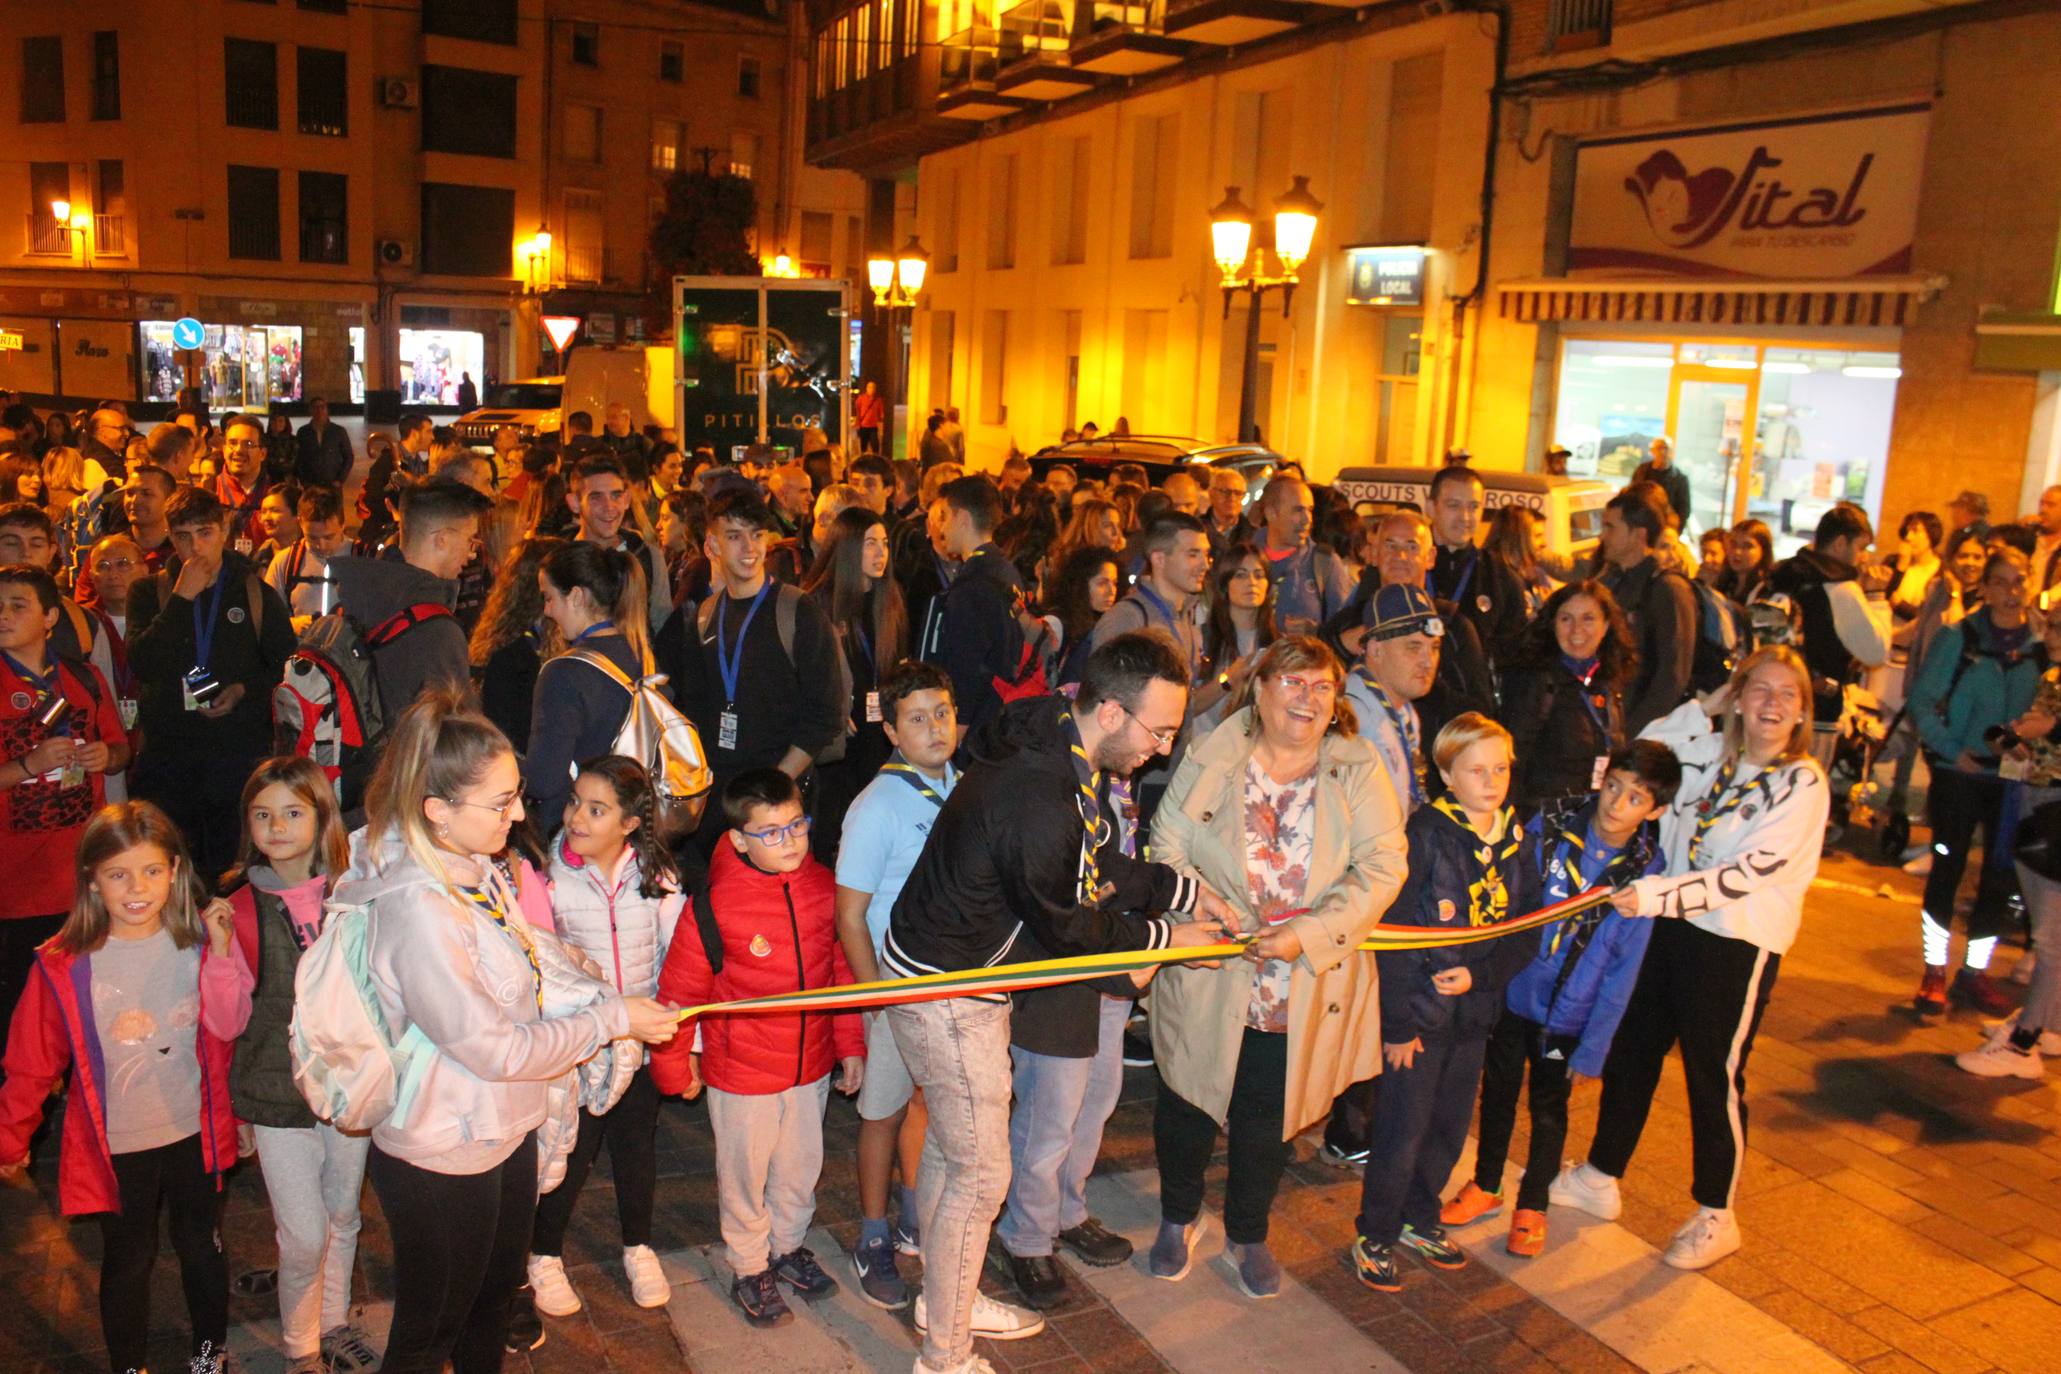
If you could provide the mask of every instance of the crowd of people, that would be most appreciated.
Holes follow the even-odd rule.
[[[914,1310],[918,1373],[988,1369],[973,1341],[1035,1335],[1070,1283],[1056,1256],[1113,1266],[1134,1247],[1092,1215],[1085,1189],[1129,1061],[1155,1065],[1160,1222],[1143,1263],[1168,1282],[1191,1272],[1220,1133],[1227,1276],[1252,1300],[1282,1291],[1267,1225],[1294,1137],[1322,1123],[1321,1159],[1361,1178],[1351,1269],[1372,1290],[1399,1292],[1407,1264],[1467,1265],[1453,1230],[1507,1210],[1510,1254],[1540,1254],[1553,1205],[1613,1218],[1667,1054],[1680,1050],[1695,1137],[1690,1214],[1663,1259],[1696,1270],[1737,1251],[1747,1058],[1828,836],[1860,826],[1884,740],[1917,739],[1933,816],[1919,1009],[2010,1006],[1986,965],[2027,904],[2037,933],[2061,903],[2061,671],[2048,668],[2044,592],[2061,566],[2061,488],[2026,529],[1914,513],[1886,561],[1860,508],[1834,505],[1792,558],[1753,520],[1686,546],[1665,452],[1607,503],[1595,556],[1578,562],[1464,464],[1437,471],[1424,506],[1357,510],[1284,464],[1255,493],[1240,473],[1006,462],[996,475],[965,471],[948,439],[909,462],[880,455],[877,407],[854,456],[730,464],[631,426],[626,409],[570,417],[561,443],[504,434],[477,452],[417,414],[359,454],[321,406],[299,432],[188,409],[139,437],[119,404],[69,419],[0,411],[0,764],[0,1012],[0,1176],[24,1169],[45,1115],[63,1115],[59,1202],[103,1227],[100,1312],[114,1371],[143,1368],[160,1210],[169,1209],[196,1357],[223,1360],[229,1277],[216,1226],[220,1176],[254,1151],[277,1225],[281,1337],[294,1374],[493,1369],[584,1304],[561,1258],[576,1198],[606,1147],[631,1298],[658,1307],[670,1292],[655,1246],[693,1241],[653,1215],[662,1099],[705,1097],[731,1300],[757,1326],[850,1282],[877,1307]],[[829,1267],[808,1246],[831,1092],[856,1096],[859,1236]],[[1973,1072],[2035,1075],[2061,1029],[2061,960],[2039,959],[2024,1010],[1962,1059]],[[351,1320],[353,1257],[368,1177],[395,1241],[395,1320],[381,1352]],[[965,981],[961,995],[854,1010],[680,1010],[935,974]],[[1017,963],[1130,954],[1126,971],[1029,989],[1005,982]],[[1985,858],[1958,976],[1945,976],[1957,892],[1978,830]],[[1569,1092],[1579,1078],[1602,1080],[1595,1138],[1566,1161]],[[1883,727],[1867,683],[1897,655],[1910,663],[1906,707]],[[1504,1170],[1527,1082],[1530,1153],[1513,1197]],[[1887,804],[1890,853],[1909,841],[1904,767]],[[1456,937],[1366,952],[1378,924]],[[1442,1196],[1479,1113],[1474,1178]],[[384,1080],[336,1045],[375,1033]],[[1481,933],[1566,902],[1561,918],[1486,940]],[[1017,1301],[979,1291],[992,1251]]]

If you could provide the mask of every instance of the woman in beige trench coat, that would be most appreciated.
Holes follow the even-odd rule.
[[[1279,640],[1264,652],[1229,717],[1187,751],[1155,816],[1152,857],[1196,876],[1227,900],[1247,933],[1264,929],[1248,955],[1215,968],[1165,967],[1151,988],[1150,1024],[1161,1085],[1154,1118],[1163,1222],[1148,1265],[1158,1278],[1185,1277],[1202,1229],[1203,1177],[1220,1127],[1228,1132],[1230,1170],[1224,1207],[1228,1262],[1249,1297],[1278,1293],[1281,1271],[1266,1248],[1267,1220],[1293,1136],[1325,1114],[1337,1092],[1380,1071],[1378,981],[1373,956],[1355,949],[1383,915],[1405,878],[1404,812],[1372,747],[1359,737],[1337,657],[1317,639]]]

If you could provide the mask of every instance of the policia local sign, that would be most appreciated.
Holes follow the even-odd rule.
[[[1578,148],[1568,271],[1827,280],[1909,272],[1931,107],[1924,102],[1894,106],[1585,140]]]

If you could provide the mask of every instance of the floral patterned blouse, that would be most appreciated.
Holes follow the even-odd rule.
[[[1276,783],[1256,759],[1248,763],[1244,792],[1244,821],[1249,899],[1262,927],[1283,922],[1306,908],[1306,890],[1314,840],[1314,806],[1317,788],[1317,768],[1285,783]],[[1279,960],[1266,960],[1259,965],[1247,1011],[1247,1026],[1262,1031],[1286,1033],[1292,964]]]

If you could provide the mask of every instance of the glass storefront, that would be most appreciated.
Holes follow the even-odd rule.
[[[460,381],[468,375],[477,389],[483,376],[484,336],[478,332],[443,329],[401,328],[398,334],[402,401],[405,405],[458,406]]]
[[[302,328],[294,325],[206,324],[197,370],[190,383],[201,388],[203,399],[211,410],[263,411],[275,402],[298,402],[302,397]],[[148,321],[138,324],[143,360],[145,400],[176,401],[182,387],[189,384],[184,357],[173,345],[171,321]]]
[[[365,398],[365,348],[366,332],[363,326],[351,326],[348,331],[350,355],[348,388],[350,403],[354,405],[363,405]]]
[[[1861,503],[1879,524],[1879,506],[1899,366],[1896,352],[1793,344],[1575,338],[1562,341],[1553,438],[1571,451],[1569,472],[1619,485],[1629,480],[1656,437],[1674,440],[1674,460],[1691,480],[1689,534],[1750,516],[1767,521],[1784,553],[1807,541],[1819,517],[1837,500]]]

